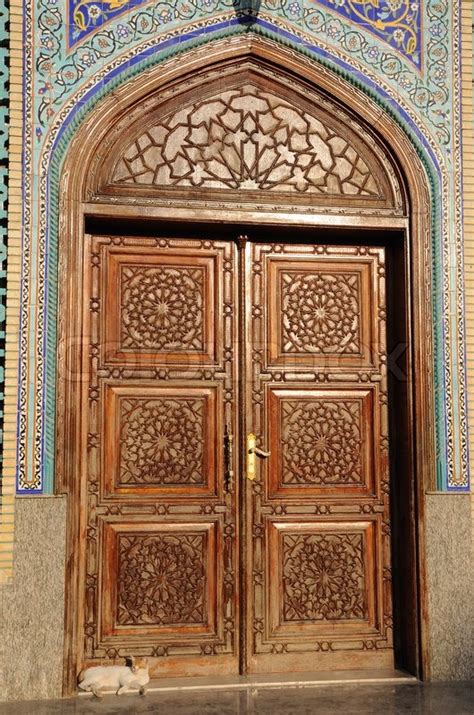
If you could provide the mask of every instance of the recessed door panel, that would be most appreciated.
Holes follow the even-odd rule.
[[[294,254],[290,261],[277,253],[268,258],[265,272],[268,277],[268,322],[267,329],[268,359],[269,365],[300,366],[312,367],[318,365],[341,367],[366,365],[371,366],[378,356],[372,352],[375,326],[372,309],[372,295],[371,262],[354,256],[348,261],[343,255],[335,262],[330,255],[319,254],[318,260],[307,261],[305,254]]]
[[[133,246],[124,249],[113,245],[100,248],[104,264],[103,281],[106,309],[102,315],[105,341],[102,347],[106,363],[180,364],[215,363],[221,356],[222,322],[219,309],[222,266],[219,253],[205,256],[198,250],[183,246],[181,250],[158,250],[151,253],[147,247]]]
[[[377,575],[377,521],[337,521],[331,520],[315,522],[268,520],[268,563],[276,556],[278,578],[269,577],[270,595],[270,623],[268,639],[286,637],[291,639],[344,637],[350,633],[354,636],[362,637],[380,633],[379,618],[380,614]]]
[[[193,495],[217,496],[218,487],[223,487],[223,437],[221,416],[223,407],[222,392],[219,385],[200,387],[174,382],[168,385],[146,382],[131,384],[127,380],[115,385],[109,383],[104,386],[104,451],[103,459],[104,494],[117,497],[138,498],[177,495],[187,498]]]
[[[104,521],[103,526],[103,547],[104,573],[102,581],[102,635],[105,642],[120,644],[124,637],[137,637],[142,643],[159,643],[168,648],[170,639],[193,644],[202,636],[217,639],[217,631],[218,613],[222,605],[217,583],[222,580],[222,567],[217,555],[218,544],[222,527],[218,522],[182,522],[173,524],[150,522],[131,523]]]
[[[363,494],[373,496],[375,484],[374,466],[378,460],[380,448],[379,391],[376,386],[362,387],[351,385],[336,387],[317,387],[300,385],[283,389],[270,385],[267,390],[268,426],[270,453],[268,465],[268,498],[288,500],[308,497],[326,500],[339,496],[346,498],[351,495],[359,496]]]

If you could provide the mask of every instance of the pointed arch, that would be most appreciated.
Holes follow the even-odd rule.
[[[70,377],[82,374],[80,346],[71,348],[70,336],[81,335],[80,293],[85,218],[119,216],[124,219],[186,219],[205,222],[238,222],[270,225],[275,224],[399,229],[406,233],[407,279],[411,287],[412,334],[413,352],[413,438],[418,497],[419,580],[423,580],[423,492],[435,479],[434,423],[432,372],[432,297],[430,199],[428,178],[413,145],[395,121],[363,93],[326,68],[264,38],[243,38],[228,43],[220,42],[183,55],[134,78],[98,103],[78,130],[70,146],[61,174],[59,273],[60,292],[56,485],[69,493],[69,609],[66,645],[66,690],[71,688],[76,676],[74,657],[77,634],[73,610],[79,588],[73,554],[80,532],[80,496],[75,479],[80,421],[74,384]],[[252,156],[232,173],[232,151],[235,158],[235,131],[253,140]],[[337,159],[346,158],[348,152],[353,162],[348,174],[337,173]],[[254,158],[269,151],[263,171]],[[278,182],[270,178],[280,160]],[[217,144],[213,152],[206,152],[211,137]],[[359,170],[356,183],[352,182],[354,164]],[[225,118],[215,109],[220,101]],[[274,143],[278,131],[285,140]],[[421,623],[427,622],[422,603]],[[258,105],[258,91],[266,101]],[[426,659],[424,628],[422,648]],[[297,168],[301,183],[294,182]],[[265,133],[259,123],[267,122]]]
[[[130,197],[148,196],[176,198],[195,196],[204,199],[238,200],[243,198],[269,204],[291,202],[309,208],[324,205],[389,209],[404,216],[404,205],[401,188],[392,164],[374,133],[354,121],[350,115],[316,90],[252,57],[238,60],[219,73],[213,68],[198,72],[184,90],[180,87],[165,99],[159,91],[150,95],[130,109],[114,129],[114,137],[105,150],[101,145],[97,159],[98,169],[89,190],[96,196],[111,194]]]

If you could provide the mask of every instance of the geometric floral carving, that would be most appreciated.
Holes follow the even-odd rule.
[[[241,190],[275,191],[379,197],[379,190],[369,168],[349,139],[341,136],[336,129],[279,97],[249,84],[197,102],[170,115],[138,136],[117,163],[112,181],[117,183]]]
[[[308,621],[352,619],[367,619],[365,591],[364,544],[362,535],[355,533],[326,533],[324,534],[284,534],[282,538],[283,600],[283,617],[285,621]]]
[[[203,350],[203,315],[204,269],[191,267],[127,265],[121,268],[121,347],[141,350],[148,349],[159,351]]]
[[[360,483],[362,479],[362,424],[361,403],[357,400],[333,400],[327,399],[315,400],[304,399],[300,400],[281,400],[281,431],[282,483],[287,484],[347,484]]]
[[[359,274],[344,272],[292,272],[281,272],[280,284],[282,309],[282,352],[287,353],[360,353],[360,297]]]
[[[188,399],[163,397],[151,398],[121,398],[120,403],[120,457],[119,480],[120,485],[141,484],[149,485],[182,484],[203,484],[204,474],[202,453],[203,443],[203,424],[205,417],[205,399],[193,397]]]
[[[205,582],[206,536],[202,534],[182,535],[167,534],[151,535],[120,535],[118,543],[118,600],[117,623],[121,625],[165,625],[202,623],[206,621]]]

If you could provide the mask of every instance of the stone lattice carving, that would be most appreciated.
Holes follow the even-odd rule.
[[[139,184],[172,187],[201,187],[209,189],[229,189],[271,191],[378,197],[379,190],[371,171],[354,146],[337,131],[300,108],[268,92],[246,85],[197,102],[167,117],[138,136],[128,147],[114,169],[113,182],[124,184]]]
[[[205,398],[192,398],[192,399],[156,397],[147,399],[135,398],[122,398],[120,402],[120,450],[119,483],[123,485],[140,485],[202,484],[204,479],[203,468],[203,424],[205,413]]]
[[[284,534],[282,542],[283,597],[283,616],[285,621],[311,621],[351,619],[362,619],[367,617],[366,610],[363,535],[353,533],[326,533],[324,534]]]
[[[287,484],[345,484],[360,483],[362,478],[362,424],[361,405],[359,401],[339,400],[306,400],[283,400],[281,405],[282,435],[282,483]]]
[[[359,353],[361,348],[360,343],[360,292],[359,277],[357,273],[290,272],[281,272],[282,349],[283,353]]]
[[[165,266],[123,266],[121,273],[121,346],[128,349],[164,351],[202,350],[204,345],[203,328],[203,296],[205,280],[204,270],[200,268]]]
[[[118,572],[118,603],[117,622],[121,625],[162,625],[203,623],[206,619],[205,593],[205,566],[206,538],[204,534],[160,534],[158,535],[120,535],[118,546],[119,567]]]

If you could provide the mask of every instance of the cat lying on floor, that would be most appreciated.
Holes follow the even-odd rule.
[[[102,697],[101,689],[115,689],[116,695],[120,695],[134,689],[138,689],[141,695],[145,695],[145,690],[144,686],[150,681],[149,671],[147,659],[136,659],[129,656],[126,660],[126,665],[107,665],[95,666],[84,669],[78,676],[78,687],[82,690],[93,693],[97,697]]]

